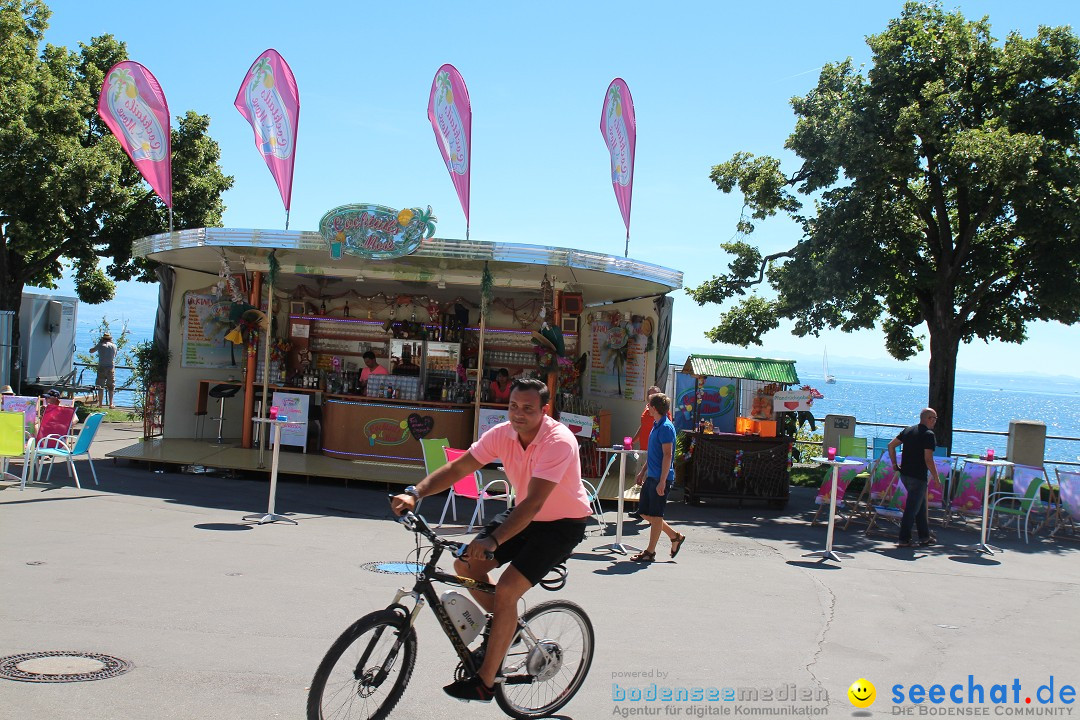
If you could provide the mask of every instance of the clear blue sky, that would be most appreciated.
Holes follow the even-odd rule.
[[[302,102],[290,228],[313,230],[324,211],[347,202],[375,202],[397,207],[431,204],[439,219],[438,236],[465,237],[464,218],[425,114],[433,72],[446,61],[458,66],[468,86],[473,110],[472,238],[573,247],[621,255],[625,233],[611,187],[606,150],[598,128],[604,91],[613,77],[624,77],[633,93],[638,130],[630,257],[682,270],[691,287],[727,266],[718,244],[732,237],[742,200],[719,193],[708,179],[710,168],[740,150],[783,157],[790,172],[797,165],[782,147],[795,122],[788,100],[811,89],[823,64],[850,56],[860,63],[869,59],[864,36],[882,31],[903,2],[655,3],[281,3],[190,2],[142,5],[56,0],[47,41],[71,47],[107,32],[126,42],[130,57],[146,65],[162,83],[174,117],[191,108],[212,117],[211,134],[221,144],[223,168],[237,180],[225,198],[227,227],[283,228],[284,210],[270,174],[253,145],[251,129],[231,104],[244,73],[260,51],[273,46],[287,59],[297,76]],[[887,361],[880,332],[826,333],[820,338],[796,338],[785,328],[767,334],[763,348],[711,346],[702,335],[718,318],[717,306],[700,307],[677,293],[674,346],[779,357],[819,358],[826,343],[834,368],[847,360]],[[1079,374],[1080,329],[1038,323],[1023,346],[978,343],[960,348],[959,366],[972,370]],[[1028,37],[1041,25],[1077,24],[1080,3],[1032,0],[1025,2],[967,2],[959,6],[969,18],[989,15],[999,40],[1015,29]],[[118,301],[103,308],[82,308],[81,317],[131,317],[131,307],[156,302],[156,289],[125,284]],[[789,247],[798,237],[789,222],[764,222],[752,238],[767,252]],[[926,355],[907,366],[914,375],[925,371]]]

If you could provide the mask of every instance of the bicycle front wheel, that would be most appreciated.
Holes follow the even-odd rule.
[[[539,604],[525,613],[521,619],[538,642],[534,643],[527,633],[521,632],[511,647],[503,664],[504,679],[496,685],[495,698],[502,709],[510,716],[521,719],[546,717],[566,705],[579,689],[590,668],[594,649],[594,631],[590,620],[581,607],[572,602],[558,600]]]
[[[400,699],[411,676],[415,662],[417,641],[415,630],[407,625],[406,619],[395,612],[384,610],[369,614],[358,620],[335,641],[320,664],[312,681],[307,704],[307,720],[352,720],[361,719],[378,720],[387,717]]]

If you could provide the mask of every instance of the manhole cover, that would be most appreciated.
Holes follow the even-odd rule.
[[[28,682],[63,683],[89,681],[110,678],[126,673],[133,666],[128,661],[104,654],[78,651],[44,651],[9,656],[0,658],[0,678]]]
[[[383,562],[378,561],[362,564],[361,568],[374,572],[384,574],[415,574],[422,570],[424,566],[416,563],[400,562]]]

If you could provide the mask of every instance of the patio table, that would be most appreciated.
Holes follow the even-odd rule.
[[[275,503],[279,462],[281,429],[285,426],[297,426],[305,423],[297,421],[290,421],[280,418],[273,419],[269,418],[253,417],[251,422],[270,424],[273,428],[273,445],[268,509],[265,514],[251,514],[243,516],[243,520],[256,520],[259,525],[281,521],[298,524],[295,520],[275,512]]]
[[[832,460],[822,457],[814,457],[812,461],[831,466],[831,481],[832,485],[831,492],[827,532],[826,547],[824,551],[817,551],[804,555],[804,557],[819,557],[823,561],[827,559],[839,562],[843,559],[850,559],[854,556],[832,550],[833,543],[836,507],[837,501],[837,484],[840,467],[860,464],[858,460],[851,460],[844,458]]]
[[[600,453],[619,454],[619,475],[617,505],[616,532],[615,542],[594,549],[599,550],[604,550],[625,555],[630,551],[641,552],[640,548],[631,545],[627,545],[622,542],[622,526],[624,510],[624,501],[626,461],[626,456],[632,454],[637,458],[638,450],[627,450],[621,447],[612,448],[599,448]]]
[[[1012,462],[1001,460],[991,460],[972,458],[965,460],[970,463],[986,466],[986,475],[984,485],[984,494],[979,543],[967,547],[977,553],[985,553],[989,555],[1004,552],[1001,548],[987,544],[989,500],[992,468],[1012,466]]]

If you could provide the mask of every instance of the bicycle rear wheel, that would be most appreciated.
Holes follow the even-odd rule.
[[[521,719],[546,717],[566,705],[579,689],[590,668],[594,649],[594,632],[590,620],[581,607],[569,601],[556,600],[539,604],[522,615],[522,620],[540,643],[535,645],[523,632],[509,651],[503,665],[504,679],[496,684],[495,698],[501,708],[510,716]]]
[[[415,662],[417,641],[415,630],[407,626],[405,618],[389,609],[362,616],[333,643],[320,664],[312,681],[307,704],[307,720],[378,720],[386,718],[400,699],[411,676]]]

